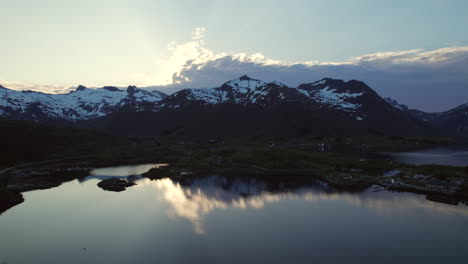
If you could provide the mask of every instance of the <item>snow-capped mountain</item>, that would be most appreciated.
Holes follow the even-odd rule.
[[[299,85],[296,89],[275,81],[269,82],[253,79],[247,76],[243,76],[237,79],[229,81],[217,88],[201,89],[185,89],[171,95],[156,104],[156,111],[167,109],[175,109],[190,105],[214,105],[227,103],[245,105],[256,105],[265,107],[280,103],[300,103],[310,108],[314,108],[322,111],[326,110],[342,112],[357,120],[364,120],[377,109],[388,111],[394,111],[388,102],[383,99],[374,91],[362,82],[353,80],[348,82],[340,80],[325,78],[317,82]]]
[[[98,89],[89,89],[80,85],[75,91],[65,94],[49,94],[27,91],[12,91],[4,88],[0,89],[0,116],[12,119],[23,119],[39,121],[81,121],[77,125],[104,129],[125,134],[152,136],[159,134],[184,133],[188,135],[224,135],[231,134],[235,136],[241,133],[250,134],[287,134],[291,135],[313,133],[334,133],[341,129],[348,130],[352,128],[356,131],[372,131],[377,134],[404,134],[408,131],[425,131],[416,119],[406,112],[401,110],[381,97],[363,82],[354,80],[346,81],[327,78],[311,83],[302,84],[297,87],[291,87],[275,81],[263,81],[243,76],[227,82],[216,88],[196,89],[185,89],[168,96],[159,92],[144,90],[131,86],[124,90],[113,87],[105,87]]]
[[[137,111],[160,111],[166,109],[174,109],[191,105],[211,105],[224,104],[253,105],[265,107],[280,103],[299,103],[305,106],[322,111],[326,110],[342,112],[357,120],[364,120],[378,108],[389,108],[391,101],[386,101],[365,84],[354,80],[348,82],[327,78],[313,83],[301,84],[296,89],[275,81],[267,82],[244,76],[237,79],[229,81],[216,88],[198,89],[185,89],[168,96],[160,92],[143,90],[130,85],[126,90],[121,90],[115,87],[105,87],[98,89],[90,89],[80,85],[76,90],[67,94],[47,94],[30,91],[15,91],[1,87],[0,92],[0,116],[18,119],[43,120],[49,119],[54,120],[64,119],[69,121],[88,120],[105,116],[119,110],[125,109]]]
[[[221,86],[216,88],[200,89],[185,89],[169,96],[158,104],[158,109],[167,108],[178,108],[185,105],[191,105],[195,104],[206,105],[211,105],[225,103],[231,103],[244,105],[251,104],[265,105],[279,101],[285,98],[287,94],[291,92],[287,86],[278,82],[269,82],[253,79],[247,76],[242,76],[240,78],[226,82]]]
[[[339,80],[327,79],[323,79],[314,83],[298,85],[297,91],[298,91],[320,104],[333,109],[337,109],[350,112],[354,112],[363,106],[359,101],[359,100],[368,90],[362,87],[354,88],[348,87],[348,83],[343,82]]]
[[[31,91],[19,91],[7,89],[0,86],[0,116],[13,119],[44,120],[63,120],[72,121],[93,119],[107,115],[121,109],[128,108],[138,111],[144,110],[147,104],[158,102],[167,96],[159,91],[147,91],[131,86],[124,90],[108,86],[97,89],[92,89],[80,86],[74,91],[67,94],[48,94]]]

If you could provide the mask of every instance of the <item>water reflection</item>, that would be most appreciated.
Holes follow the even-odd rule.
[[[391,153],[386,153],[392,156],[397,160],[404,163],[419,165],[428,164],[435,164],[455,166],[468,166],[468,147],[437,147],[423,150],[407,152]]]
[[[252,178],[231,178],[210,176],[151,181],[145,178],[137,179],[137,185],[119,193],[103,191],[97,185],[99,180],[91,179],[84,182],[72,181],[55,188],[24,193],[26,201],[0,216],[0,262],[19,263],[229,263],[322,263],[347,263],[350,259],[354,263],[419,263],[465,263],[467,258],[468,207],[441,204],[425,200],[425,196],[406,193],[374,192],[370,190],[358,193],[340,192],[322,183],[291,178],[266,181]]]
[[[140,165],[118,166],[104,168],[100,168],[92,170],[90,173],[91,176],[104,176],[108,178],[113,177],[124,177],[128,176],[141,175],[141,174],[146,172],[152,168],[167,165],[165,164],[144,164]]]
[[[121,176],[103,176],[95,175],[91,175],[83,178],[78,178],[77,181],[81,183],[83,183],[92,180],[98,180],[100,181],[113,178],[126,178],[130,181],[135,181],[142,178],[142,176],[140,175]]]
[[[450,214],[464,216],[468,216],[468,207],[463,205],[454,206],[427,201],[424,196],[407,193],[397,194],[386,192],[374,192],[370,190],[359,193],[340,192],[329,187],[325,184],[316,181],[268,182],[251,178],[230,178],[218,176],[209,176],[178,180],[164,179],[156,181],[142,180],[142,186],[152,185],[160,191],[163,199],[170,205],[169,214],[174,217],[180,217],[188,220],[193,224],[195,233],[204,234],[205,230],[203,222],[204,218],[216,210],[223,210],[233,208],[242,210],[251,209],[260,209],[271,203],[280,202],[286,200],[301,200],[310,202],[333,201],[343,201],[353,206],[371,209],[384,214],[390,214],[398,210],[405,210],[410,211],[421,210],[436,211],[442,214]]]
[[[146,172],[153,168],[157,168],[167,166],[169,165],[165,163],[158,163],[156,164],[149,164],[135,165],[119,166],[100,168],[91,170],[90,175],[86,177],[77,179],[81,183],[91,180],[96,179],[100,181],[113,178],[127,178],[132,181],[134,181],[142,178],[141,174]]]

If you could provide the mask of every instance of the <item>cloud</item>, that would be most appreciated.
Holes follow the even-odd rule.
[[[217,54],[206,48],[204,39],[205,29],[201,27],[195,29],[191,40],[185,43],[179,44],[173,43],[168,46],[169,54],[168,58],[158,63],[159,72],[147,74],[136,73],[132,74],[132,79],[138,79],[143,83],[151,85],[155,84],[159,86],[174,85],[189,81],[185,79],[175,80],[172,77],[174,73],[190,65],[199,64],[216,59],[227,55],[223,53]]]
[[[228,80],[247,74],[255,78],[280,81],[291,86],[295,86],[327,77],[349,80],[356,79],[364,81],[383,96],[391,96],[411,107],[429,111],[443,111],[461,104],[468,102],[468,46],[453,46],[430,50],[416,49],[400,51],[382,52],[353,57],[341,62],[330,62],[314,61],[292,62],[275,60],[267,57],[260,53],[251,54],[239,53],[223,53],[217,54],[205,47],[203,37],[206,30],[197,28],[191,41],[183,44],[174,46],[172,50],[174,59],[170,59],[172,79],[163,86],[154,86],[169,93],[185,88],[201,88],[218,86]]]
[[[41,92],[46,93],[56,94],[59,93],[66,93],[71,91],[75,89],[76,88],[72,86],[54,85],[34,84],[28,83],[24,83],[16,81],[2,80],[4,81],[0,81],[0,85],[7,88],[17,90],[29,90]]]

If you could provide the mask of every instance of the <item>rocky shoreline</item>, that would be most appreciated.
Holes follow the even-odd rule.
[[[0,215],[7,210],[15,206],[24,202],[24,198],[22,194],[18,192],[16,192],[5,190],[1,191],[0,189]]]
[[[5,211],[14,206],[24,202],[24,199],[21,193],[36,190],[53,188],[59,186],[63,183],[89,175],[90,168],[67,167],[69,168],[56,168],[24,169],[12,170],[3,174],[5,185],[1,191],[0,189],[0,213]]]
[[[14,172],[8,175],[8,180],[7,189],[11,191],[18,192],[23,192],[41,189],[48,189],[59,186],[63,183],[89,175],[91,168],[85,168],[73,167],[71,168],[58,168],[38,169],[34,169],[22,170]]]

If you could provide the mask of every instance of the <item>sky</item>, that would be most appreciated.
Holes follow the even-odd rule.
[[[330,0],[324,1],[302,0],[275,1],[217,0],[192,1],[186,0],[14,0],[0,0],[0,84],[7,88],[57,93],[66,92],[80,84],[90,87],[138,85],[172,93],[183,88],[195,88],[214,87],[245,74],[254,78],[279,81],[291,86],[318,80],[324,77],[362,80],[383,96],[390,96],[411,107],[429,111],[442,111],[468,102],[468,36],[466,28],[468,24],[468,0],[395,0],[391,1],[373,0]]]

